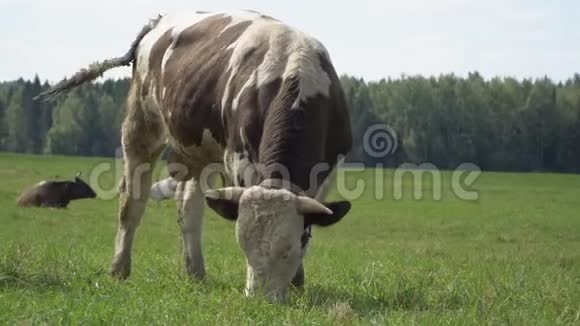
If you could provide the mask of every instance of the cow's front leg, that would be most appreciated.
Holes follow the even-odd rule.
[[[177,190],[178,222],[181,228],[183,243],[183,252],[185,264],[187,272],[192,278],[201,279],[205,276],[204,260],[203,258],[201,242],[204,205],[204,197],[199,182],[193,179],[180,183]]]

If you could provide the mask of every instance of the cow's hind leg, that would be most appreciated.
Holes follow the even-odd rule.
[[[115,277],[125,280],[131,273],[131,252],[134,236],[146,206],[152,182],[152,175],[154,164],[163,149],[161,120],[152,113],[148,113],[142,109],[141,102],[137,96],[137,86],[133,85],[128,100],[127,115],[123,124],[122,135],[122,141],[124,157],[124,169],[123,184],[120,188],[119,206],[118,217],[119,215],[114,254],[111,267],[111,274]]]
[[[200,186],[199,178],[194,178],[186,182],[181,182],[178,188],[177,196],[178,222],[181,228],[183,241],[183,253],[186,271],[192,278],[201,279],[205,276],[205,270],[201,242],[203,216],[205,204],[204,201],[204,195]]]

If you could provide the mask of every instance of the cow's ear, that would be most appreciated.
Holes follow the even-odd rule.
[[[332,212],[331,214],[324,213],[316,213],[316,212],[304,214],[304,228],[308,227],[312,225],[323,226],[329,226],[334,224],[340,221],[349,211],[351,207],[351,203],[347,201],[340,201],[336,202],[322,204]]]
[[[242,194],[245,189],[241,187],[230,187],[214,190],[210,190],[206,192],[205,196],[208,206],[221,216],[228,220],[234,221],[237,220],[238,214],[239,201]]]

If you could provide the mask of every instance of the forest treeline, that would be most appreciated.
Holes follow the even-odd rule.
[[[441,169],[452,169],[463,163],[475,163],[484,170],[580,172],[580,74],[558,84],[547,78],[533,80],[506,78],[483,79],[478,73],[471,73],[466,77],[443,75],[438,77],[404,76],[399,78],[370,82],[343,75],[342,80],[350,106],[355,142],[349,161],[362,162],[368,165],[380,163],[390,167],[405,163],[431,163]],[[107,81],[84,86],[53,102],[35,102],[33,97],[50,86],[36,77],[33,81],[22,80],[0,83],[0,150],[21,153],[97,156],[112,156],[120,145],[120,127],[124,113],[125,99],[129,86],[129,79]],[[381,123],[390,126],[397,150],[383,157],[370,156],[363,141],[369,127]]]

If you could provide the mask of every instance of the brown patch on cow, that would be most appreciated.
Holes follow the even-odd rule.
[[[334,78],[338,78],[338,77],[329,58],[326,53],[319,53],[318,56],[320,66],[323,71],[326,72],[330,79],[333,80]]]
[[[290,109],[298,95],[298,78],[289,78],[283,81],[280,90],[270,105],[263,124],[263,135],[259,147],[259,161],[263,169],[259,171],[259,181],[266,179],[284,177],[276,172],[276,165],[284,165],[290,174],[290,181],[304,190],[309,190],[315,193],[317,189],[311,189],[310,173],[316,164],[327,163],[330,170],[322,171],[318,176],[317,185],[321,185],[335,164],[339,155],[349,153],[352,143],[350,123],[345,97],[336,73],[329,74],[331,81],[330,98],[320,94],[301,102],[298,109]]]
[[[228,126],[227,135],[228,144],[235,144],[240,145],[230,148],[237,152],[242,152],[242,146],[239,130],[240,126],[245,126],[249,123],[255,122],[260,117],[259,94],[259,90],[257,90],[255,84],[248,87],[240,93],[252,74],[256,73],[257,68],[263,61],[265,56],[269,49],[269,44],[265,42],[247,51],[237,67],[236,74],[229,85],[229,97],[224,108],[221,109],[225,111],[225,121],[229,122]],[[232,110],[233,100],[240,94],[238,105],[236,111]],[[255,134],[257,130],[250,128],[245,128],[245,131]],[[223,81],[227,83],[227,78]],[[224,84],[224,92],[225,90],[225,83]],[[227,75],[231,74],[230,71]]]
[[[339,140],[330,142],[326,148],[327,156],[336,155],[340,154],[345,155],[351,150],[353,139],[352,141],[350,116],[345,94],[338,76],[327,54],[322,52],[319,56],[320,64],[323,71],[327,73],[331,81],[329,92],[329,96],[327,100],[332,110],[329,114],[329,124],[331,127],[329,130],[329,138]]]
[[[257,91],[259,91],[258,106],[261,110],[262,115],[266,113],[266,109],[269,108],[272,102],[279,92],[282,84],[282,77],[279,77],[264,85]]]
[[[261,14],[261,16],[260,17],[264,19],[276,21],[280,21],[272,17],[267,15]]]
[[[251,162],[260,163],[262,170],[258,172],[258,183],[267,178],[284,178],[277,170],[277,166],[285,166],[290,174],[291,182],[305,190],[310,190],[310,172],[317,163],[328,163],[329,171],[322,171],[318,176],[318,186],[326,178],[331,169],[336,163],[337,157],[350,151],[352,142],[350,128],[350,120],[344,95],[337,75],[330,61],[325,53],[320,53],[319,64],[331,80],[330,97],[319,94],[301,103],[298,109],[291,108],[298,97],[299,76],[283,80],[279,77],[258,88],[250,87],[245,90],[241,97],[236,111],[225,110],[228,132],[228,151],[239,152],[248,151]],[[244,76],[233,80],[230,86],[231,99],[227,106],[231,107],[231,102],[245,82],[254,69],[246,71],[242,67],[236,75]],[[253,60],[248,68],[257,64],[264,59],[255,56],[259,53],[255,49],[245,56]],[[277,40],[277,46],[287,47],[291,40],[283,37]],[[245,142],[240,139],[240,128],[242,128]],[[286,66],[286,56],[280,66]]]
[[[240,99],[239,106],[236,115],[235,124],[231,125],[230,142],[228,143],[230,150],[237,152],[248,151],[250,162],[259,162],[259,150],[261,139],[263,134],[264,118],[273,101],[279,93],[283,78],[279,77],[271,81],[259,88],[251,87],[245,91],[243,96]],[[245,139],[245,146],[240,138],[240,134],[233,129],[243,128]]]
[[[224,110],[225,114],[224,119],[226,123],[230,122],[231,115],[231,105],[234,98],[250,76],[255,70],[261,62],[267,50],[267,44],[266,46],[266,50],[254,48],[247,52],[242,60],[234,77],[229,86],[229,98],[224,107],[221,107],[222,103],[221,100],[226,90],[227,82],[232,72],[231,70],[224,71],[224,72],[218,83],[217,103],[220,112]],[[232,28],[237,29],[241,27],[245,31],[252,23],[250,20],[233,26],[223,33],[234,33],[238,35],[234,38],[237,40],[241,35],[241,33],[238,34],[235,30],[231,30]],[[228,61],[223,68],[227,69],[231,53],[228,53]],[[225,139],[228,139],[229,130],[225,130]]]
[[[264,169],[259,172],[261,179],[278,178],[283,177],[275,171],[275,164],[281,164],[292,171],[293,161],[303,155],[303,151],[297,148],[299,139],[302,132],[304,120],[304,114],[303,110],[291,110],[291,106],[299,96],[299,87],[300,81],[296,76],[283,81],[281,88],[277,96],[273,100],[264,117],[264,134],[268,136],[262,137],[259,147],[259,162],[264,165]]]
[[[252,74],[256,72],[257,67],[264,61],[266,55],[270,49],[270,44],[266,41],[246,53],[239,66],[235,77],[230,84],[230,97],[227,102],[225,108],[225,120],[228,127],[227,134],[227,141],[229,150],[236,152],[248,151],[250,155],[250,161],[254,162],[258,162],[259,158],[259,146],[262,135],[265,117],[273,101],[279,93],[282,83],[282,76],[274,76],[272,80],[258,88],[255,84],[245,89],[239,99],[238,107],[235,112],[231,110],[233,100],[238,94]],[[284,35],[279,35],[276,41],[276,46],[286,50],[291,42],[290,38]],[[279,67],[286,67],[288,56],[277,57]],[[239,131],[242,127],[246,138],[246,147],[243,146]]]
[[[226,29],[232,18],[222,15],[216,15],[207,18],[189,27],[180,34],[171,57],[166,64],[163,84],[167,89],[162,105],[169,129],[173,138],[185,147],[193,145],[201,145],[204,129],[209,129],[213,137],[221,144],[225,143],[224,135],[218,103],[223,90],[222,82],[225,68],[228,63],[232,52],[226,48],[238,39],[252,22],[242,22]]]
[[[189,180],[194,176],[192,171],[187,165],[187,161],[184,157],[174,150],[170,150],[170,151],[167,157],[167,167],[169,175],[175,180],[180,182]]]

